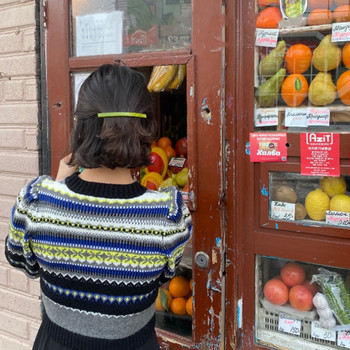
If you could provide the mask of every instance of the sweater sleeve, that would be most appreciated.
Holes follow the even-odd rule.
[[[163,237],[163,241],[164,247],[166,254],[166,258],[167,262],[164,273],[164,277],[167,279],[174,277],[176,268],[179,264],[183,255],[185,246],[191,238],[192,234],[192,224],[191,215],[189,210],[183,199],[180,191],[176,190],[175,195],[175,202],[174,206],[168,216],[169,219],[173,221],[174,226],[172,230],[168,232],[168,234]]]
[[[46,178],[42,176],[34,180],[23,188],[20,193],[11,212],[9,224],[9,233],[5,242],[5,255],[8,261],[12,266],[23,270],[29,277],[34,278],[39,276],[39,265],[32,250],[32,240],[33,230],[31,229],[33,216],[33,210],[38,198],[38,190],[42,181]]]

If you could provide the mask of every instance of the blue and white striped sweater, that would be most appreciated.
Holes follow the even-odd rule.
[[[44,305],[52,333],[65,340],[67,346],[71,338],[69,331],[77,334],[82,337],[91,337],[95,340],[87,342],[79,338],[80,348],[88,350],[91,343],[100,344],[103,350],[105,340],[117,342],[120,348],[132,349],[132,344],[143,342],[154,316],[154,304],[159,284],[166,279],[172,277],[183,253],[184,248],[191,235],[191,217],[188,209],[182,200],[181,193],[172,187],[162,192],[149,191],[136,182],[130,185],[115,185],[86,183],[75,174],[63,181],[57,182],[46,176],[39,177],[22,190],[11,215],[9,235],[6,242],[6,256],[12,265],[23,269],[32,277],[40,276]],[[104,322],[105,329],[113,329],[113,335],[104,330],[104,336],[94,333],[94,324]],[[117,328],[125,326],[125,317],[132,321],[128,336],[125,331],[117,333]],[[81,318],[85,320],[85,327],[75,328],[74,322],[81,322]],[[70,328],[60,320],[70,318]]]

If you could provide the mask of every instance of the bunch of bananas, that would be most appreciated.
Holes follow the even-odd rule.
[[[178,89],[181,85],[185,77],[186,73],[186,65],[166,65],[164,66],[154,66],[147,87],[150,92],[160,92],[165,90],[169,91],[173,89]]]

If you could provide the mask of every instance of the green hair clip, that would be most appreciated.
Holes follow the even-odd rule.
[[[99,113],[96,115],[100,118],[109,117],[130,117],[143,118],[147,118],[147,115],[142,113],[124,112],[107,112],[105,113]]]

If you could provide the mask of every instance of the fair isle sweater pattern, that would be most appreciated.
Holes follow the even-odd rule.
[[[79,349],[132,349],[142,344],[152,332],[154,324],[154,305],[159,285],[174,275],[192,231],[191,217],[179,191],[173,187],[160,192],[148,190],[136,182],[129,185],[111,185],[85,182],[75,174],[63,181],[55,181],[47,176],[40,176],[22,189],[11,214],[9,235],[6,240],[6,257],[12,266],[22,269],[31,277],[40,277],[43,304],[45,310],[44,321],[52,336],[64,345]]]

